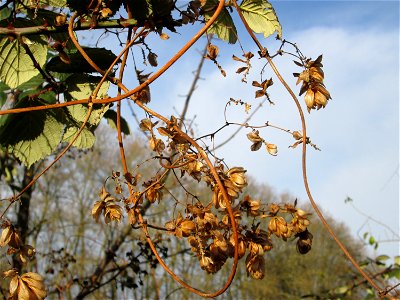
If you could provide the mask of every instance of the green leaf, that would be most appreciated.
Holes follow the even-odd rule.
[[[383,262],[391,258],[387,255],[379,255],[379,256],[375,258],[375,261],[379,262]]]
[[[28,167],[39,160],[44,158],[52,153],[57,147],[61,140],[64,129],[64,125],[58,121],[55,115],[50,111],[33,111],[24,113],[12,115],[5,126],[1,127],[0,136],[1,145],[6,148],[9,152],[14,154],[20,161]]]
[[[268,1],[264,0],[244,0],[240,6],[240,8],[245,19],[252,30],[256,33],[262,33],[264,36],[266,38],[271,35],[276,31],[279,39],[282,35],[282,29],[276,14],[272,6]]]
[[[68,88],[68,94],[66,94],[66,97],[69,101],[73,99],[87,99],[92,94],[101,78],[101,77],[92,76],[85,74],[69,76],[65,82]],[[88,105],[77,104],[77,105],[68,106],[67,109],[69,115],[79,126],[84,121],[87,115],[88,111]],[[88,126],[97,126],[104,114],[108,109],[110,105],[94,105],[93,110],[90,117],[88,121]],[[102,84],[102,85],[98,93],[97,97],[102,97],[106,96],[108,89],[111,83],[107,81]]]
[[[398,266],[400,266],[400,256],[395,256],[394,259],[394,263]]]
[[[41,0],[37,1],[27,0],[22,0],[24,1],[20,1],[24,4],[24,6],[31,8],[36,8],[46,6],[50,6],[59,8],[66,7],[67,5],[67,1],[65,0]]]
[[[74,50],[67,53],[72,63],[67,64],[62,61],[59,56],[54,57],[50,59],[46,66],[47,70],[60,73],[89,73],[96,72],[93,68],[77,50]],[[88,55],[96,64],[99,68],[103,70],[107,70],[112,63],[116,58],[116,55],[111,51],[104,48],[92,48],[82,47]]]
[[[94,134],[88,129],[86,128],[85,127],[72,145],[80,149],[87,149],[93,147],[94,144],[96,139]],[[63,140],[65,142],[70,142],[78,131],[80,127],[76,127],[72,126],[68,127],[64,135]]]
[[[27,55],[20,42],[16,39],[12,41],[8,38],[3,38],[0,42],[0,79],[11,88],[15,88],[39,74],[39,71],[34,67],[33,62],[29,56]],[[42,67],[46,63],[47,47],[39,37],[30,37],[28,46],[38,64]]]
[[[337,294],[343,295],[347,293],[349,289],[349,287],[347,286],[342,286],[337,288],[333,291]]]
[[[370,236],[369,241],[368,241],[370,245],[374,245],[375,243],[375,238],[372,236]]]
[[[396,279],[400,279],[400,268],[396,268],[391,270],[388,272],[389,277],[393,277],[391,278],[395,277]]]
[[[106,118],[108,123],[109,124],[111,128],[117,129],[117,113],[113,110],[110,109],[104,114],[104,118]],[[129,125],[125,119],[121,117],[121,130],[123,134],[129,135],[130,133]]]
[[[224,8],[213,24],[206,33],[212,34],[216,34],[219,38],[232,44],[236,43],[237,39],[237,31],[234,23],[230,14],[226,8]],[[207,11],[204,15],[205,20],[208,21],[214,13],[213,9],[218,5],[218,0],[208,0],[203,7],[204,11]]]
[[[88,109],[87,105],[84,105],[78,104],[76,105],[68,106],[67,109],[69,116],[79,125],[81,125],[85,119],[87,115],[88,111]],[[89,127],[95,127],[99,124],[101,119],[106,111],[108,110],[109,106],[110,105],[94,105],[94,107],[87,123]]]
[[[92,76],[85,74],[77,74],[79,75],[74,75],[67,78],[65,82],[68,88],[68,92],[67,97],[70,96],[73,100],[85,99],[89,98],[95,90],[97,86],[101,79],[101,77],[97,76]],[[96,97],[97,98],[102,98],[106,96],[110,85],[110,81],[105,81],[100,88]]]
[[[10,89],[6,84],[1,81],[0,82],[0,109],[3,110],[5,109],[1,107],[3,106],[7,99],[7,94],[4,92]]]
[[[4,7],[4,8],[0,10],[0,21],[6,19],[11,16],[12,10],[10,8],[6,7]]]

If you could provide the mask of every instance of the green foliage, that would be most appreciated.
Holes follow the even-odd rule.
[[[24,6],[33,7],[33,8],[37,7],[50,6],[58,8],[66,7],[67,3],[67,1],[65,0],[38,0],[34,1],[30,0],[24,0],[20,2],[22,2]]]
[[[219,38],[232,44],[236,43],[237,39],[237,31],[235,25],[229,12],[225,7],[216,20],[213,24],[208,31],[209,34],[216,34]],[[203,8],[206,12],[204,16],[206,21],[210,19],[213,13],[212,9],[218,5],[218,0],[207,0],[207,1]]]
[[[10,8],[6,7],[5,7],[1,9],[0,12],[0,21],[6,19],[11,16],[12,10]]]
[[[45,65],[47,54],[47,46],[41,38],[32,37],[28,40],[27,38],[19,40],[17,39],[11,40],[8,38],[3,38],[0,42],[0,79],[11,88],[15,88],[39,74],[39,70],[37,69],[29,56],[23,48],[22,43],[26,45],[32,53],[37,63],[41,66]]]
[[[90,130],[86,128],[83,128],[82,132],[80,134],[74,142],[73,145],[79,149],[87,149],[92,148],[94,144],[96,139],[94,133]],[[67,128],[65,133],[63,139],[64,142],[68,142],[72,141],[72,140],[79,129],[80,128],[76,126],[72,126]]]
[[[76,49],[65,53],[69,56],[70,63],[66,63],[58,56],[51,58],[46,65],[46,70],[61,73],[91,73],[96,72],[93,68],[80,53]],[[84,47],[85,51],[90,58],[99,68],[103,70],[107,70],[113,61],[116,59],[116,55],[111,51],[104,48],[94,48]]]
[[[87,99],[95,91],[96,87],[102,78],[98,76],[92,76],[85,74],[78,74],[76,75],[70,76],[66,79],[65,84],[67,85],[68,89],[66,96],[68,100],[72,100]],[[101,86],[97,94],[96,98],[102,98],[106,96],[110,85],[110,81],[105,81]]]
[[[117,129],[117,113],[113,110],[109,109],[104,115],[104,118],[106,118],[108,123],[111,128],[116,129]],[[130,133],[130,129],[128,124],[126,120],[125,119],[121,117],[121,132],[127,135],[131,134]]]
[[[88,114],[89,109],[87,105],[79,104],[78,105],[68,106],[67,108],[68,114],[71,118],[72,116],[73,121],[80,125],[83,124],[83,123],[86,118]],[[100,123],[101,119],[110,106],[108,105],[94,105],[93,108],[92,112],[87,122],[88,126],[93,127],[95,127]]]
[[[15,115],[9,116],[6,123],[0,129],[0,144],[28,167],[39,160],[51,154],[57,147],[61,140],[63,134],[64,126],[57,118],[54,111],[33,111]]]
[[[282,29],[278,19],[272,6],[268,1],[260,0],[244,0],[240,6],[244,17],[248,23],[251,29],[256,33],[262,33],[265,38],[271,35],[276,31],[279,39],[282,35]]]
[[[89,99],[101,78],[87,74],[96,72],[93,68],[74,46],[65,30],[50,30],[46,35],[36,32],[14,37],[3,35],[0,41],[0,102],[2,109],[21,108],[31,105],[40,105],[53,104],[62,99],[69,101]],[[33,1],[24,0],[15,4],[14,10],[19,13],[17,19],[12,13],[12,4],[4,6],[0,12],[1,27],[27,29],[31,26],[42,26],[45,19],[48,26],[59,27],[57,19],[62,12],[66,17],[64,22],[68,22],[68,9],[88,16],[87,20],[92,20],[94,27],[96,24],[95,16],[101,21],[111,17],[123,6],[141,24],[146,24],[150,29],[159,33],[164,28],[174,31],[181,23],[173,18],[174,2],[170,0],[142,0],[134,2],[118,1],[104,1],[100,8],[90,1],[45,0]],[[86,105],[74,105],[57,111],[57,117],[49,113],[22,114],[17,117],[8,115],[0,117],[2,137],[1,146],[15,154],[23,163],[30,165],[52,153],[60,141],[69,142],[86,117],[88,110]],[[242,2],[241,9],[252,30],[260,32],[267,36],[276,31],[281,34],[280,25],[269,2],[258,0],[247,0]],[[108,111],[108,105],[95,107],[88,121],[88,128],[84,129],[73,145],[79,148],[90,148],[96,139],[93,132],[104,115],[111,127],[116,127],[116,112]],[[208,32],[233,45],[237,40],[237,31],[229,10],[232,4],[228,3]],[[96,47],[84,47],[85,53],[103,70],[107,70],[116,58],[114,53],[104,48]],[[206,22],[213,15],[218,4],[218,0],[201,1],[201,9],[191,7],[195,18],[203,18]],[[32,122],[32,115],[38,116],[35,125],[21,133],[10,129],[10,123],[18,119],[21,127],[21,120]],[[105,98],[111,82],[106,81],[102,85],[96,97]],[[122,132],[128,135],[130,131],[126,120],[121,118]],[[56,135],[49,126],[53,125],[58,130]],[[9,131],[15,135],[11,138]],[[40,147],[41,142],[46,144]]]

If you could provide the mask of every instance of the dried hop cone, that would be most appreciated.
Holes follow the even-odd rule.
[[[276,216],[271,219],[268,226],[268,230],[277,236],[282,238],[285,240],[290,237],[292,233],[290,228],[284,218],[279,216]]]
[[[18,233],[13,226],[9,222],[5,222],[2,227],[3,227],[3,229],[0,238],[0,247],[3,247],[7,245],[14,248],[19,248],[21,244],[20,237]]]
[[[246,264],[247,274],[251,276],[252,278],[257,279],[263,279],[265,274],[265,260],[263,256],[264,255],[254,255],[250,253],[247,257],[246,260]]]
[[[9,287],[10,296],[9,299],[28,300],[38,299],[39,300],[46,298],[47,292],[44,284],[43,279],[39,274],[31,272],[27,272],[21,276],[15,275],[11,280]]]
[[[230,169],[225,173],[225,179],[222,181],[226,189],[227,193],[231,200],[238,198],[244,187],[247,186],[247,180],[245,174],[246,170],[241,167],[234,167]],[[220,207],[224,209],[226,208],[226,204],[223,198],[222,193],[217,185],[214,190],[213,201],[216,208]]]
[[[306,230],[300,233],[296,234],[296,238],[297,236],[299,238],[296,245],[297,247],[298,252],[301,254],[305,254],[309,252],[311,249],[313,236],[306,228]]]
[[[302,83],[299,96],[305,93],[305,102],[309,113],[311,109],[320,109],[321,107],[325,107],[328,101],[331,97],[323,82],[324,78],[324,73],[322,69],[322,55],[320,55],[315,61],[309,60],[306,65],[306,69],[300,74],[296,73],[294,74],[298,79],[296,84]],[[296,64],[301,65],[300,62]]]

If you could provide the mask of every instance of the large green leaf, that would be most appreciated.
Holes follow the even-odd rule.
[[[264,0],[244,0],[240,6],[243,15],[251,29],[256,33],[262,33],[265,38],[271,35],[276,31],[280,39],[282,34],[282,29],[276,14],[272,6],[268,1]]]
[[[15,88],[39,74],[39,71],[35,68],[31,59],[26,53],[21,44],[17,39],[11,40],[8,38],[3,38],[0,42],[0,79],[11,88]],[[47,47],[41,39],[37,37],[32,37],[24,44],[29,44],[28,46],[38,64],[42,67],[46,63]]]
[[[206,33],[215,34],[221,39],[227,41],[232,44],[236,43],[237,39],[237,31],[234,23],[231,16],[226,8],[224,8],[213,24]],[[213,8],[217,7],[219,1],[215,0],[208,0],[203,7],[204,11],[207,11],[204,15],[205,20],[208,21],[214,13]]]
[[[9,152],[14,154],[18,159],[28,167],[39,160],[44,158],[52,153],[60,142],[64,131],[64,125],[58,121],[55,115],[50,111],[33,111],[30,112],[12,115],[5,126],[1,127],[0,134],[0,142],[2,146],[6,148]]]
[[[89,98],[95,89],[101,78],[97,76],[92,76],[85,74],[69,76],[65,82],[68,88],[68,92],[66,95],[67,100],[85,99]],[[77,105],[68,106],[67,109],[68,113],[73,119],[77,124],[81,124],[85,119],[87,115],[88,111],[88,105],[77,104]],[[110,105],[95,105],[88,121],[88,126],[97,126],[104,114],[108,109]],[[97,98],[106,97],[108,89],[111,83],[107,81],[102,84],[102,85],[98,93]]]
[[[95,90],[97,86],[101,79],[101,77],[97,76],[93,76],[85,74],[80,74],[76,75],[70,76],[66,79],[65,84],[67,85],[68,91],[67,97],[70,97],[75,100],[84,99],[89,98]],[[101,86],[97,94],[96,98],[102,98],[106,96],[110,85],[110,81],[105,81]]]
[[[80,149],[87,149],[93,147],[94,143],[96,139],[94,134],[93,134],[91,130],[84,128],[73,144],[73,146],[74,146]],[[63,141],[68,142],[70,142],[78,131],[80,127],[73,126],[69,127],[68,127],[64,135],[63,140]]]
[[[75,105],[72,105],[67,107],[68,113],[70,117],[72,117],[73,121],[75,121],[77,125],[81,125],[85,119],[87,115],[89,109],[88,109],[87,105],[84,105],[79,104]],[[89,127],[96,127],[100,123],[101,119],[106,111],[108,110],[109,106],[110,105],[94,105],[94,107],[87,123]]]

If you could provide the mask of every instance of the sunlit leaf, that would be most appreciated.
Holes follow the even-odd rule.
[[[268,1],[262,0],[244,0],[240,6],[243,15],[251,29],[256,33],[262,33],[265,38],[271,35],[275,32],[277,32],[279,39],[282,34],[282,29],[276,14],[272,6]]]
[[[389,259],[390,257],[387,255],[380,255],[374,259],[377,261],[382,262],[383,262]]]
[[[72,145],[80,149],[85,149],[92,148],[94,144],[96,139],[94,134],[88,129],[86,128],[85,127]],[[80,129],[77,127],[68,127],[63,137],[63,141],[66,142],[70,142],[78,131]]]
[[[224,8],[219,15],[216,20],[206,33],[212,34],[216,34],[219,38],[232,44],[236,43],[237,39],[237,31],[234,23],[230,14],[226,8]],[[213,8],[215,8],[219,5],[217,0],[207,0],[203,7],[204,11],[207,11],[204,15],[205,20],[208,21],[214,13]]]
[[[400,256],[395,256],[394,259],[394,263],[399,266],[400,266]]]
[[[26,52],[21,44],[17,39],[11,40],[8,38],[3,38],[0,42],[0,79],[11,88],[15,88],[39,74],[39,70],[34,67],[33,62]],[[35,58],[36,62],[41,66],[45,65],[47,54],[47,46],[40,38],[34,37],[30,37],[31,45],[27,45]]]
[[[34,8],[46,6],[59,7],[65,7],[67,4],[67,0],[34,0],[36,1],[28,0],[24,0],[20,2],[22,2],[24,6]]]
[[[28,167],[39,160],[49,155],[55,150],[61,139],[64,129],[64,125],[58,121],[53,112],[47,111],[35,111],[13,115],[7,120],[7,124],[0,129],[0,143],[18,158],[23,163]]]
[[[79,105],[75,105],[69,106],[67,108],[68,113],[79,125],[83,123],[86,118],[87,115],[89,110],[87,105],[77,104]],[[90,126],[96,126],[99,124],[101,119],[110,106],[108,105],[94,105],[93,109],[87,123],[89,127]]]
[[[85,99],[89,98],[95,90],[97,86],[101,79],[101,77],[97,76],[93,76],[85,74],[79,74],[77,75],[69,76],[65,82],[68,88],[68,92],[67,96],[71,96],[73,100]],[[105,81],[101,86],[96,97],[97,98],[102,98],[106,96],[110,85],[110,81]]]
[[[339,287],[334,290],[335,292],[336,293],[342,295],[346,294],[346,293],[349,289],[349,287],[347,286],[342,286],[340,287]]]
[[[396,279],[400,279],[400,268],[396,268],[388,272],[389,277],[395,277]]]
[[[369,241],[368,241],[370,245],[376,244],[375,243],[375,238],[372,236],[370,236]]]

